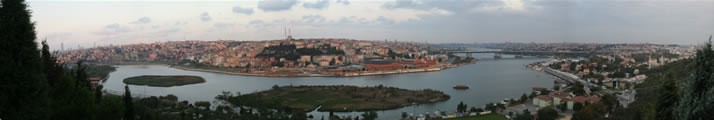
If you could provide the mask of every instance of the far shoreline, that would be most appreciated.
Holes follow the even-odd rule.
[[[405,74],[415,73],[430,72],[440,72],[440,71],[476,63],[475,61],[468,63],[458,64],[450,65],[452,64],[444,65],[439,65],[438,68],[432,68],[410,69],[402,69],[389,71],[369,72],[352,72],[345,74],[306,74],[284,75],[278,75],[259,73],[234,72],[225,71],[212,69],[192,68],[185,67],[174,65],[170,65],[162,64],[160,65],[165,65],[172,68],[189,71],[207,72],[232,75],[250,76],[263,77],[286,78],[309,77],[351,77],[374,76],[388,75]]]

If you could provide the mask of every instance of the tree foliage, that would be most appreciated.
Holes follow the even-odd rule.
[[[558,118],[558,112],[551,107],[546,107],[537,111],[537,120],[554,120]]]
[[[11,120],[38,119],[48,119],[51,112],[48,99],[48,84],[43,71],[39,51],[37,50],[36,35],[34,24],[30,19],[31,15],[24,0],[2,0],[0,10],[0,41],[0,57],[0,74],[0,112],[0,118]]]
[[[590,104],[583,109],[578,111],[574,114],[573,115],[573,120],[599,120],[599,119],[604,117],[604,115],[606,112],[606,107],[603,103],[599,102],[594,103]]]
[[[362,114],[361,114],[364,119],[367,120],[375,120],[378,116],[378,114],[374,111],[368,111],[370,112],[365,112]]]
[[[124,105],[126,109],[125,108],[124,115],[124,119],[127,120],[134,120],[135,116],[134,110],[133,99],[129,88],[128,85],[125,85],[125,93],[123,97],[124,99]]]
[[[711,36],[710,36],[708,41],[702,48],[698,49],[693,60],[694,68],[692,77],[688,81],[688,87],[684,89],[684,93],[681,99],[678,103],[674,110],[677,119],[684,120],[693,120],[710,119],[714,118],[714,114],[710,114],[714,109],[714,51],[712,51]]]
[[[457,112],[460,113],[467,112],[468,106],[467,105],[462,102],[464,101],[461,101],[457,106]]]

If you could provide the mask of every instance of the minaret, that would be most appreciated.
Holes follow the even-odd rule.
[[[288,41],[292,41],[293,39],[291,33],[291,29],[289,28],[288,27],[287,36],[286,40]]]

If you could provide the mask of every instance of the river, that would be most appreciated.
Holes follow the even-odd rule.
[[[481,107],[488,103],[495,103],[507,98],[518,98],[524,93],[530,94],[531,88],[536,87],[552,88],[553,84],[553,78],[545,73],[529,69],[524,65],[548,59],[537,58],[515,59],[505,54],[504,59],[493,59],[493,54],[474,54],[473,56],[481,60],[477,63],[435,72],[414,73],[376,76],[350,77],[311,77],[281,78],[233,75],[216,73],[180,70],[163,65],[117,65],[117,71],[111,73],[107,81],[103,83],[106,90],[123,93],[125,84],[121,80],[130,77],[144,75],[190,75],[203,77],[206,81],[205,83],[171,87],[154,87],[129,85],[133,96],[143,97],[148,96],[160,96],[170,94],[177,95],[180,100],[197,101],[211,101],[223,91],[238,92],[245,94],[269,89],[274,85],[284,86],[289,85],[340,85],[371,86],[382,85],[414,90],[423,89],[432,89],[442,91],[452,97],[447,101],[436,103],[419,105],[390,110],[378,111],[379,119],[388,120],[401,119],[401,112],[420,114],[427,112],[442,111],[455,112],[457,104],[462,101],[470,107],[475,106]],[[323,116],[327,117],[327,112],[312,112],[313,117],[318,120]],[[463,90],[456,90],[451,87],[455,85],[468,85],[471,89]],[[358,115],[362,113],[335,113],[339,115]]]

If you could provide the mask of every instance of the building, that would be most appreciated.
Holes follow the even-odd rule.
[[[550,96],[542,95],[538,95],[540,96],[536,96],[532,101],[532,104],[535,105],[539,106],[540,107],[544,107],[552,105],[553,101],[551,97]]]

